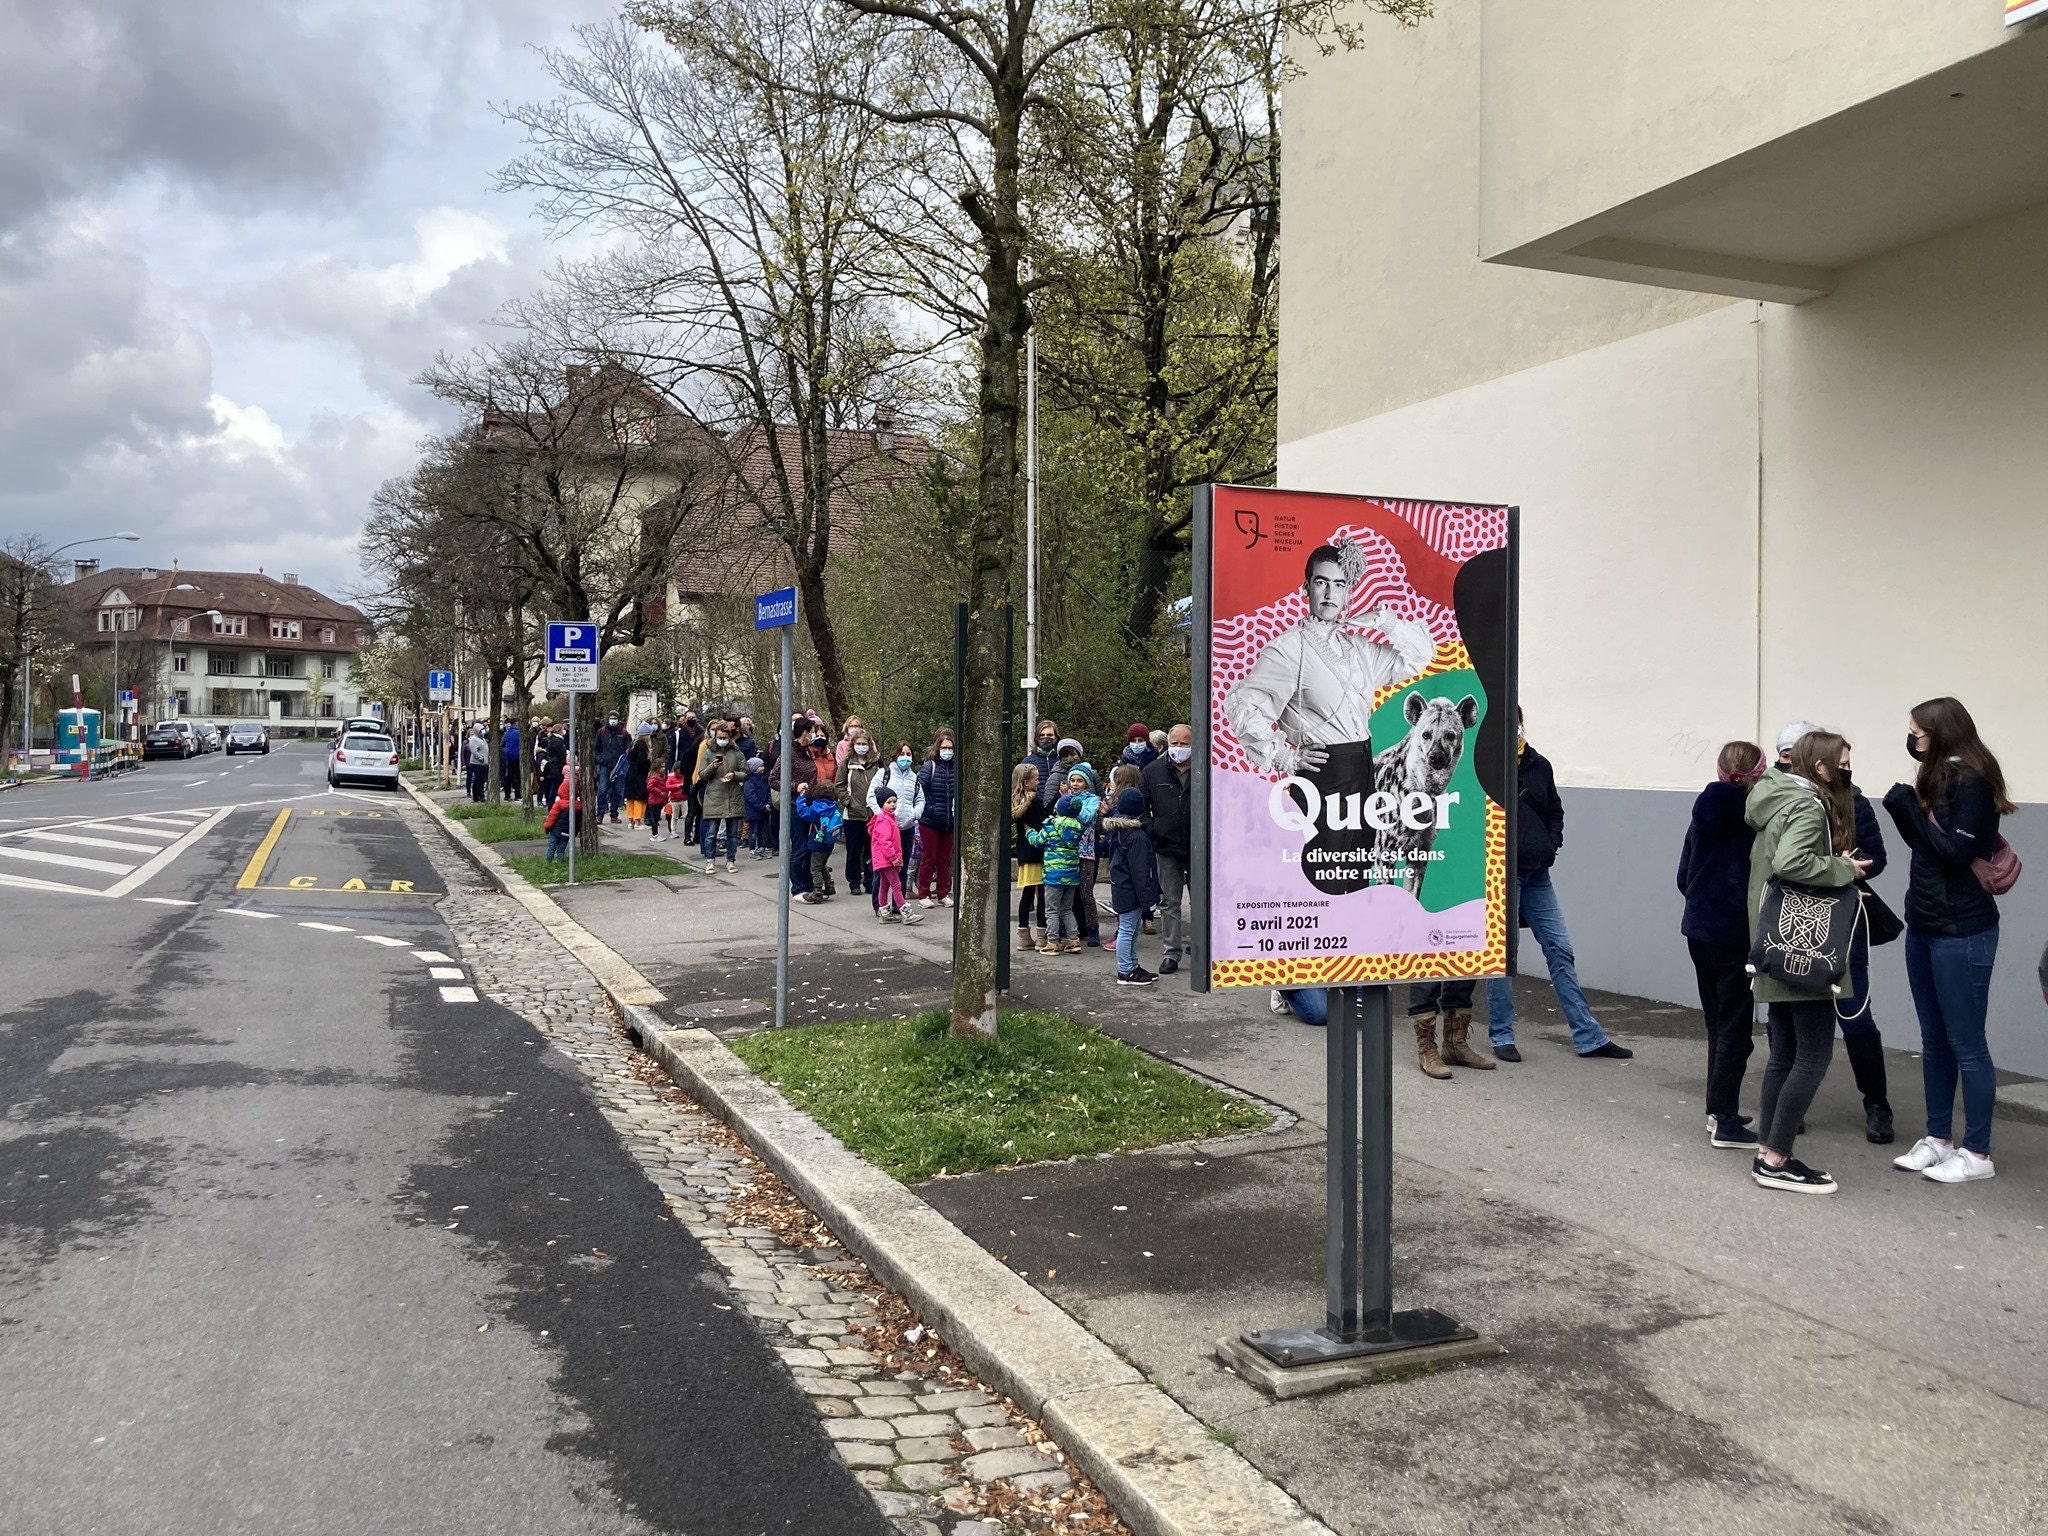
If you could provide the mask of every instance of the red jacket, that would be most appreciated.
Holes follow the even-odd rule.
[[[657,772],[649,772],[646,803],[650,810],[660,809],[666,806],[670,798],[665,773]]]
[[[575,775],[565,772],[551,808],[544,820],[544,830],[552,831],[569,804]],[[580,820],[584,807],[583,797],[578,793],[576,797],[576,805]]]
[[[904,867],[904,860],[901,830],[893,816],[877,814],[868,824],[871,865],[876,869]]]

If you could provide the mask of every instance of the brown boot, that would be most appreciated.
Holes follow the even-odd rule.
[[[1077,937],[1070,937],[1060,941],[1058,948],[1061,954],[1069,954],[1080,953],[1082,949],[1082,941]]]
[[[1417,1041],[1420,1067],[1425,1074],[1436,1079],[1449,1079],[1453,1075],[1439,1054],[1437,1043],[1436,1015],[1413,1015],[1413,1022]]]
[[[1491,1070],[1497,1065],[1493,1059],[1479,1053],[1469,1045],[1468,1039],[1472,1016],[1470,1010],[1447,1010],[1444,1014],[1443,1043],[1440,1058],[1449,1065]]]

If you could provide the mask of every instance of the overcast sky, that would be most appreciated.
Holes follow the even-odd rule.
[[[505,300],[531,290],[557,255],[518,199],[491,191],[492,175],[520,146],[491,105],[551,94],[532,46],[566,44],[572,27],[612,13],[608,0],[0,0],[0,346],[0,534],[34,531],[56,542],[131,528],[144,540],[79,551],[126,564],[288,572],[338,595],[360,583],[355,534],[376,485],[409,466],[418,437],[446,425],[408,381],[439,351],[472,345]]]

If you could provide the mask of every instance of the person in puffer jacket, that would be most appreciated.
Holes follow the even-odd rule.
[[[1704,787],[1694,804],[1677,871],[1677,888],[1686,899],[1681,928],[1694,966],[1707,1037],[1706,1108],[1710,1145],[1722,1148],[1755,1147],[1758,1139],[1739,1112],[1740,1089],[1753,1048],[1753,1000],[1749,989],[1747,888],[1754,831],[1744,820],[1745,799],[1765,769],[1763,750],[1747,740],[1726,743],[1717,758],[1717,780]]]
[[[1147,829],[1145,794],[1134,785],[1119,792],[1115,813],[1102,819],[1101,842],[1106,846],[1111,868],[1112,906],[1118,916],[1117,959],[1118,985],[1150,986],[1157,978],[1137,964],[1136,944],[1143,911],[1159,901],[1159,887],[1151,842]]]
[[[1079,847],[1082,833],[1076,799],[1071,795],[1061,795],[1055,802],[1051,813],[1042,824],[1027,834],[1032,844],[1042,851],[1047,911],[1047,936],[1042,949],[1046,953],[1077,953],[1081,950],[1080,929],[1075,905],[1080,881]]]

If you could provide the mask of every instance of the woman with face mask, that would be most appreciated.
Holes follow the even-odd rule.
[[[1908,719],[1907,753],[1920,765],[1912,784],[1895,784],[1882,801],[1912,853],[1904,912],[1907,973],[1922,1031],[1927,1133],[1893,1165],[1937,1182],[1958,1183],[1994,1177],[1989,1138],[1997,1084],[1985,1034],[1989,989],[1998,946],[2000,913],[1995,896],[2017,875],[2016,862],[1999,832],[2000,817],[2014,813],[2000,765],[1978,734],[1973,718],[1957,699],[1942,696],[1914,707]],[[1966,1125],[1960,1145],[1953,1138],[1954,1102],[1960,1085]]]
[[[872,875],[868,830],[873,812],[867,799],[882,768],[874,743],[864,728],[855,722],[840,743],[845,753],[840,782],[846,853],[845,867],[849,890],[855,894],[867,891]]]
[[[917,871],[917,894],[922,907],[950,906],[957,803],[957,771],[955,739],[950,728],[939,731],[916,778],[923,801],[917,836],[922,852]]]
[[[1749,741],[1730,741],[1719,752],[1716,778],[1695,799],[1677,870],[1677,886],[1685,901],[1681,926],[1695,970],[1707,1036],[1706,1108],[1710,1146],[1755,1149],[1758,1138],[1738,1110],[1743,1079],[1753,1048],[1753,1010],[1747,965],[1750,944],[1746,898],[1754,831],[1743,818],[1748,794],[1766,769],[1763,750]]]

